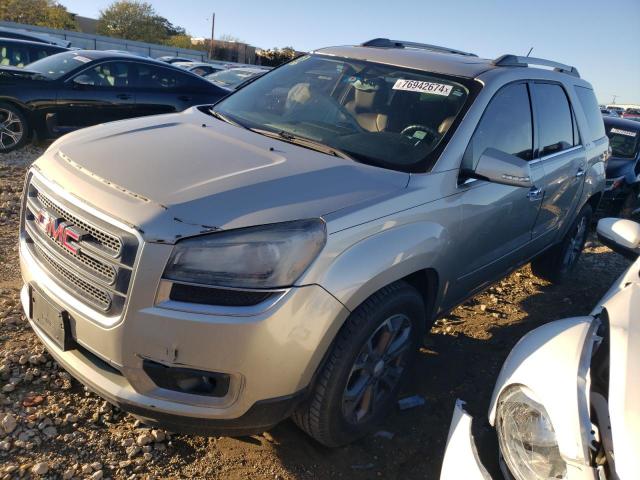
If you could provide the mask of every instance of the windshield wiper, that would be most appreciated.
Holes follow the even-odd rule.
[[[215,118],[229,124],[239,127],[247,129],[249,128],[244,125],[243,125],[237,121],[220,112],[213,109],[213,108],[209,108],[211,109],[208,109],[208,113]]]
[[[304,137],[299,136],[283,130],[275,131],[253,128],[248,128],[254,132],[272,138],[276,138],[281,140],[330,155],[348,160],[355,161],[352,157],[343,151],[320,142]]]

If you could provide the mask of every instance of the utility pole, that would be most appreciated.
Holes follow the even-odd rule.
[[[213,59],[214,45],[214,38],[215,18],[215,11],[212,15],[211,35],[210,44],[209,55],[209,59]]]
[[[615,106],[616,100],[616,98],[619,96],[617,95],[613,95],[612,101],[612,105],[613,103]]]

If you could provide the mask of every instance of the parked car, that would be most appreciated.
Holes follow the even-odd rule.
[[[638,121],[640,120],[640,109],[629,108],[622,114],[622,118]]]
[[[196,62],[191,61],[187,62],[176,62],[172,64],[176,66],[182,68],[191,72],[199,76],[203,76],[211,74],[220,71],[225,70],[226,67],[222,65],[217,65],[201,62]]]
[[[603,242],[629,258],[637,259],[616,282],[588,316],[578,316],[548,323],[530,332],[519,341],[505,361],[495,386],[488,414],[489,421],[495,428],[498,437],[500,465],[505,478],[518,480],[541,479],[636,479],[640,468],[640,287],[640,223],[607,217],[598,223],[598,234]],[[484,480],[492,478],[478,457],[471,431],[472,418],[464,411],[464,402],[457,401],[455,407],[441,473],[441,480],[475,479]]]
[[[54,54],[68,51],[68,49],[63,47],[37,42],[16,39],[0,38],[0,66],[10,66],[23,67],[28,64]]]
[[[625,112],[626,109],[623,107],[615,105],[607,105],[606,108],[610,110],[614,111],[621,115]]]
[[[531,259],[535,272],[555,282],[568,279],[586,240],[587,226],[605,185],[604,163],[609,144],[593,90],[572,67],[545,60],[508,55],[492,61],[443,47],[379,39],[361,45],[321,49],[280,66],[209,108],[193,108],[181,113],[117,122],[75,132],[54,143],[28,172],[19,249],[23,276],[22,302],[32,327],[58,363],[91,389],[152,425],[162,425],[172,431],[238,435],[264,431],[290,415],[303,430],[327,446],[342,445],[366,434],[390,411],[424,333],[437,318]]]
[[[78,50],[61,53],[44,58],[22,68],[10,67],[0,67],[0,154],[23,146],[34,132],[40,138],[54,137],[76,129],[100,123],[146,115],[181,111],[193,105],[214,103],[229,92],[193,74],[166,64],[136,56],[111,52]]]
[[[171,64],[179,62],[193,62],[194,60],[190,58],[183,57],[169,56],[160,56],[162,57],[157,57],[156,60]]]
[[[616,110],[612,110],[604,108],[601,108],[601,114],[605,117],[614,117],[618,118],[621,116],[620,115]]]
[[[617,118],[604,118],[605,129],[608,137],[611,149],[611,156],[606,165],[606,173],[607,179],[606,188],[600,208],[603,215],[613,215],[627,218],[640,219],[640,123],[625,119]]]
[[[215,84],[230,91],[233,91],[250,79],[255,79],[255,77],[265,74],[268,70],[257,67],[253,68],[249,67],[244,67],[242,68],[231,68],[227,70],[223,70],[206,75],[205,78]]]
[[[20,29],[9,28],[5,27],[0,27],[0,37],[5,38],[19,39],[24,40],[31,41],[64,47],[67,48],[71,46],[71,42],[70,41],[53,36]]]

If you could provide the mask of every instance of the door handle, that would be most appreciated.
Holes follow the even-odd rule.
[[[132,95],[128,94],[127,94],[121,93],[123,94],[117,94],[116,97],[117,98],[121,100],[128,100],[132,98]]]
[[[182,101],[187,102],[191,100],[191,98],[190,96],[182,95],[177,98]]]
[[[540,200],[543,196],[544,191],[540,188],[533,186],[532,186],[527,194],[527,198],[528,197],[530,201],[535,201]]]
[[[583,168],[579,168],[575,175],[576,178],[579,178],[584,176],[585,174],[585,170]]]

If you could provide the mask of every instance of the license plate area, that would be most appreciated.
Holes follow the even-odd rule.
[[[58,347],[64,351],[70,350],[74,348],[74,340],[72,338],[68,313],[46,297],[42,293],[32,286],[30,287],[31,319]]]

